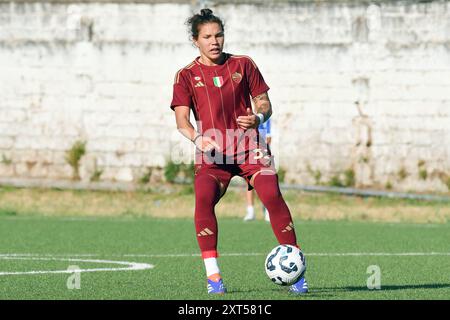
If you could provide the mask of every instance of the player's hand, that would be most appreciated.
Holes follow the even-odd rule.
[[[240,128],[244,129],[244,130],[248,129],[257,128],[259,125],[259,118],[254,114],[250,108],[247,108],[247,116],[240,116],[237,118],[237,122]]]
[[[217,151],[220,151],[220,147],[214,140],[209,137],[205,136],[201,136],[195,140],[195,144],[198,149],[205,153],[210,152],[214,149]]]

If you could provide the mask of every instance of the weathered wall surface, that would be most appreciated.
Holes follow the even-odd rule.
[[[226,52],[253,56],[271,87],[270,94],[274,109],[273,124],[276,128],[274,147],[279,165],[287,170],[286,181],[306,184],[340,182],[359,186],[421,191],[428,190],[447,192],[450,185],[450,4],[447,0],[429,3],[383,2],[378,4],[338,3],[219,4],[212,7],[226,22]],[[66,152],[78,141],[86,141],[86,154],[80,161],[80,177],[85,182],[95,177],[103,181],[137,182],[153,167],[164,165],[169,156],[176,156],[179,145],[192,151],[188,142],[182,140],[176,130],[173,113],[169,108],[174,73],[197,56],[197,52],[189,42],[184,20],[200,7],[192,4],[160,3],[11,3],[0,3],[0,179],[47,179],[54,181],[72,178],[72,169],[66,159]]]

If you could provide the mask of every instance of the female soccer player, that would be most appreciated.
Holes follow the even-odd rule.
[[[279,189],[278,180],[270,152],[259,138],[257,127],[271,117],[272,109],[267,92],[269,88],[255,63],[250,57],[234,55],[223,52],[224,38],[224,23],[209,9],[202,9],[200,14],[196,14],[188,19],[193,43],[199,50],[200,56],[175,74],[171,107],[174,111],[178,130],[195,144],[196,150],[194,188],[195,192],[195,213],[194,218],[197,238],[206,270],[208,293],[222,294],[226,292],[217,261],[218,254],[217,249],[218,230],[214,207],[225,192],[232,177],[238,174],[247,181],[249,190],[254,188],[262,202],[269,212],[272,229],[279,243],[298,246],[293,222],[288,208]],[[308,289],[304,276],[289,289],[295,293],[306,293]],[[190,121],[191,110],[197,123],[197,130]],[[256,114],[252,111],[250,98],[254,101]]]

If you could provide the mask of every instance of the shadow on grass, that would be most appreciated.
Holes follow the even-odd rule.
[[[265,299],[264,297],[270,297],[274,300],[295,299],[334,299],[338,296],[344,293],[361,292],[382,292],[398,290],[419,289],[450,289],[450,284],[423,284],[421,285],[391,285],[381,286],[381,290],[370,290],[365,286],[355,286],[333,287],[314,287],[306,294],[296,295],[289,292],[287,288],[255,289],[227,288],[227,294],[245,294],[248,299],[252,299],[254,294],[256,299]],[[265,296],[261,297],[261,295]]]
[[[246,294],[266,294],[269,296],[273,296],[273,294],[277,294],[284,295],[289,298],[300,298],[304,297],[309,298],[317,298],[332,297],[336,295],[329,293],[325,292],[321,292],[317,290],[311,290],[305,295],[297,295],[289,292],[287,288],[283,289],[284,288],[262,289],[233,289],[227,288],[227,293]],[[282,297],[277,297],[280,299]]]
[[[445,288],[450,289],[450,284],[422,284],[420,285],[384,285],[386,286],[381,285],[381,289],[379,290],[374,289],[372,290],[368,289],[367,286],[357,286],[335,287],[330,287],[314,288],[314,291],[321,292],[343,292],[348,291],[346,292],[365,291],[390,291],[397,290],[420,289],[441,289]]]

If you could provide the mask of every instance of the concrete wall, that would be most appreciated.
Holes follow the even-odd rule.
[[[286,181],[307,184],[328,184],[333,180],[355,180],[356,186],[403,190],[448,192],[450,182],[450,1],[424,3],[387,1],[372,5],[356,2],[329,2],[245,4],[217,4],[211,6],[226,22],[226,52],[253,56],[271,87],[270,94],[274,109],[273,123],[276,128],[274,147],[279,165],[287,170]],[[79,3],[1,2],[0,7],[0,178],[4,182],[12,179],[56,181],[71,179],[73,172],[66,159],[66,153],[78,140],[87,141],[86,154],[81,160],[80,175],[82,181],[90,181],[96,172],[101,181],[136,182],[155,167],[164,165],[168,157],[178,157],[180,148],[185,151],[181,158],[188,159],[193,148],[176,131],[174,116],[168,107],[171,100],[173,77],[177,70],[190,62],[198,54],[189,41],[184,22],[200,5],[189,3]]]

